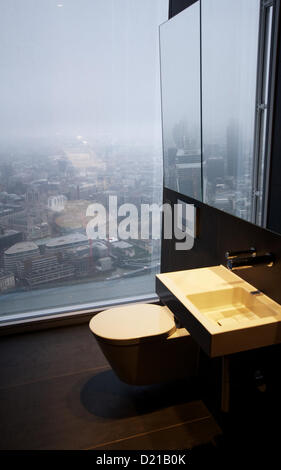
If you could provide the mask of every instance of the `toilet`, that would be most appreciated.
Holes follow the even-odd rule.
[[[199,348],[185,328],[177,328],[172,312],[165,306],[150,304],[130,304],[105,310],[95,315],[91,320],[89,326],[104,355],[120,380],[131,385],[148,385],[196,376],[198,366]]]

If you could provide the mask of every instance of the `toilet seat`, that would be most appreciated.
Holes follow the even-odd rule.
[[[177,330],[173,315],[167,307],[151,304],[131,304],[125,306],[113,308],[100,312],[92,318],[89,325],[91,332],[101,340],[114,345],[127,345],[136,344],[149,341],[154,341],[163,338],[167,338]]]

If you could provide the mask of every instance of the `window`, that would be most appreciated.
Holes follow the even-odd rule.
[[[136,207],[138,218],[141,204],[162,203],[162,173],[161,120],[158,35],[158,26],[168,18],[168,0],[43,0],[10,0],[2,3],[0,19],[0,60],[1,64],[0,113],[0,318],[6,321],[23,315],[62,311],[87,306],[106,305],[124,298],[147,298],[153,296],[155,273],[159,271],[160,239],[134,237],[124,240],[109,233],[109,205],[112,200],[124,209],[118,223],[124,219],[128,202]],[[97,239],[89,238],[89,222],[94,218],[90,208],[97,204],[105,208],[105,237]]]

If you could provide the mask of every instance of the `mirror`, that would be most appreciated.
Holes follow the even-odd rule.
[[[270,73],[273,30],[273,6],[270,2],[261,9],[260,0],[201,0],[160,26],[160,41],[164,174],[164,186],[248,221],[265,227],[269,152],[268,142],[270,115]]]
[[[237,0],[233,1],[217,0],[201,1],[202,49],[202,123],[203,145],[203,172],[204,202],[207,204],[247,220],[251,221],[254,211],[252,194],[254,189],[255,129],[257,77],[258,43],[259,39],[259,20],[260,0]]]
[[[164,186],[198,200],[202,200],[201,157],[200,79],[200,16],[199,1],[160,26],[160,49],[161,71],[163,143],[164,167]]]

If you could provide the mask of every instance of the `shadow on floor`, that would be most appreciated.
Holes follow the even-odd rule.
[[[116,374],[111,370],[107,370],[93,376],[84,386],[81,391],[81,403],[89,413],[105,418],[116,419],[126,418],[144,414],[171,406],[187,402],[198,398],[195,381],[181,380],[162,384],[142,386],[136,386],[128,385],[120,381]]]

